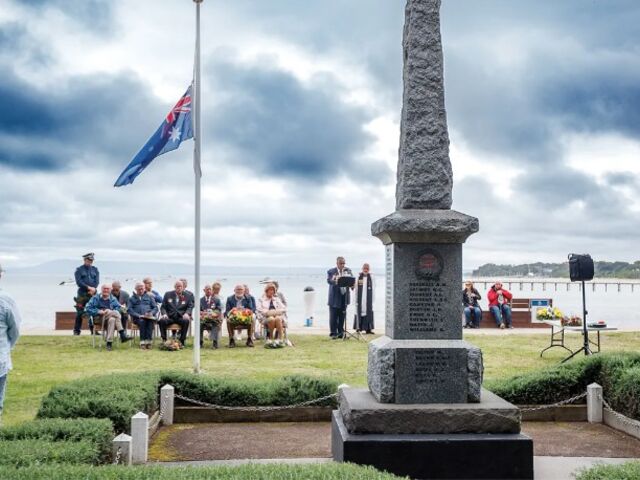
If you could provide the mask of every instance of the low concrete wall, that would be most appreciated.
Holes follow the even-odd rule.
[[[249,410],[228,410],[194,406],[195,407],[180,406],[176,406],[174,413],[174,423],[231,423],[254,422],[327,422],[331,421],[331,413],[333,409],[330,407],[305,407],[277,410],[259,410],[255,411]]]
[[[565,405],[567,406],[552,407],[539,410],[527,411],[522,411],[522,421],[561,422],[585,422],[588,420],[587,409],[587,405]],[[535,405],[518,405],[519,409],[535,408],[540,407]]]
[[[627,417],[621,418],[607,409],[603,409],[603,422],[610,427],[623,432],[640,440],[640,421],[635,420]]]

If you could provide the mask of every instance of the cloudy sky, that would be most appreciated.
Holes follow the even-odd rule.
[[[203,73],[203,263],[211,265],[330,266],[336,254],[344,254],[352,266],[367,260],[382,266],[383,246],[370,235],[370,224],[393,210],[402,87],[400,46],[405,2],[398,0],[233,0],[205,0],[202,11]],[[454,176],[454,209],[479,217],[481,230],[465,244],[465,268],[491,262],[562,261],[570,251],[590,252],[598,259],[636,260],[640,214],[640,4],[635,0],[574,0],[533,2],[521,0],[443,0],[442,12],[446,94]],[[193,255],[193,201],[192,141],[157,159],[130,187],[112,188],[119,173],[150,136],[192,79],[195,10],[190,0],[1,0],[0,21],[0,263],[15,267],[95,251],[101,260],[190,262]]]

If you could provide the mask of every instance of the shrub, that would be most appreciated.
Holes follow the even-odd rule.
[[[576,475],[576,480],[637,480],[640,476],[640,462],[630,462],[619,465],[598,465],[580,472]]]
[[[149,414],[157,409],[158,393],[161,386],[168,383],[173,385],[178,393],[193,399],[215,404],[231,406],[250,406],[285,405],[314,399],[336,392],[337,382],[325,379],[318,379],[302,376],[290,376],[268,381],[254,381],[223,379],[184,372],[167,371],[126,374],[112,374],[73,381],[53,388],[43,400],[37,414],[37,418],[109,418],[117,432],[128,432],[130,427],[130,417],[141,410]],[[335,401],[329,400],[322,404],[331,406],[335,405]]]
[[[604,396],[614,409],[632,418],[640,419],[640,353],[616,353],[614,354],[600,354],[586,357],[574,362],[563,364],[497,381],[487,383],[487,387],[498,395],[515,404],[550,404],[585,392],[588,385],[595,382],[603,386]]]
[[[0,440],[0,465],[6,465],[18,467],[47,464],[62,464],[66,463],[77,464],[87,463],[92,464],[98,464],[100,460],[100,453],[90,441],[53,441],[34,439],[25,439],[23,440]],[[53,476],[50,478],[63,478]]]
[[[214,479],[219,480],[297,480],[301,479],[310,480],[392,480],[400,478],[391,474],[381,472],[372,468],[346,464],[329,463],[314,465],[245,465],[237,467],[178,467],[172,468],[152,466],[131,467],[111,466],[95,467],[81,466],[44,466],[36,468],[14,469],[0,467],[0,477],[4,480],[49,480],[53,479],[80,480],[196,480]]]
[[[84,441],[90,443],[97,452],[102,462],[110,460],[112,442],[114,435],[112,422],[107,419],[43,419],[26,422],[15,426],[0,428],[0,440],[17,440],[36,439],[51,442],[65,441],[70,442]]]
[[[117,432],[129,431],[130,417],[139,411],[150,413],[157,408],[159,374],[152,372],[129,374],[113,374],[82,379],[54,387],[43,400],[37,414],[37,418],[107,418],[111,420]]]

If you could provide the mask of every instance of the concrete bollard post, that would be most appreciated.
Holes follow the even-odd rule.
[[[122,433],[115,437],[113,441],[113,447],[112,449],[114,461],[118,458],[118,450],[120,450],[118,464],[127,466],[131,465],[132,453],[131,449],[132,443],[132,437],[124,433]]]
[[[144,412],[139,412],[131,418],[132,454],[132,464],[143,464],[147,462],[148,452],[148,439],[149,417]]]
[[[602,397],[603,390],[601,386],[596,383],[593,383],[587,386],[587,403],[588,423],[603,423],[603,395]]]
[[[163,425],[168,426],[173,424],[174,410],[175,390],[173,386],[167,384],[161,388],[160,397],[160,410],[162,414],[162,421]]]

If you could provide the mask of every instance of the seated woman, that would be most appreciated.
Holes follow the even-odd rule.
[[[270,339],[266,341],[269,345],[274,338],[274,331],[278,331],[278,339],[276,343],[282,342],[283,336],[284,315],[286,314],[286,307],[280,298],[276,294],[276,287],[272,283],[265,285],[264,294],[257,303],[257,311],[259,320],[268,330]]]
[[[478,302],[482,297],[471,281],[466,281],[464,290],[462,292],[462,299],[464,310],[465,321],[464,328],[479,328],[482,317],[482,311]]]

